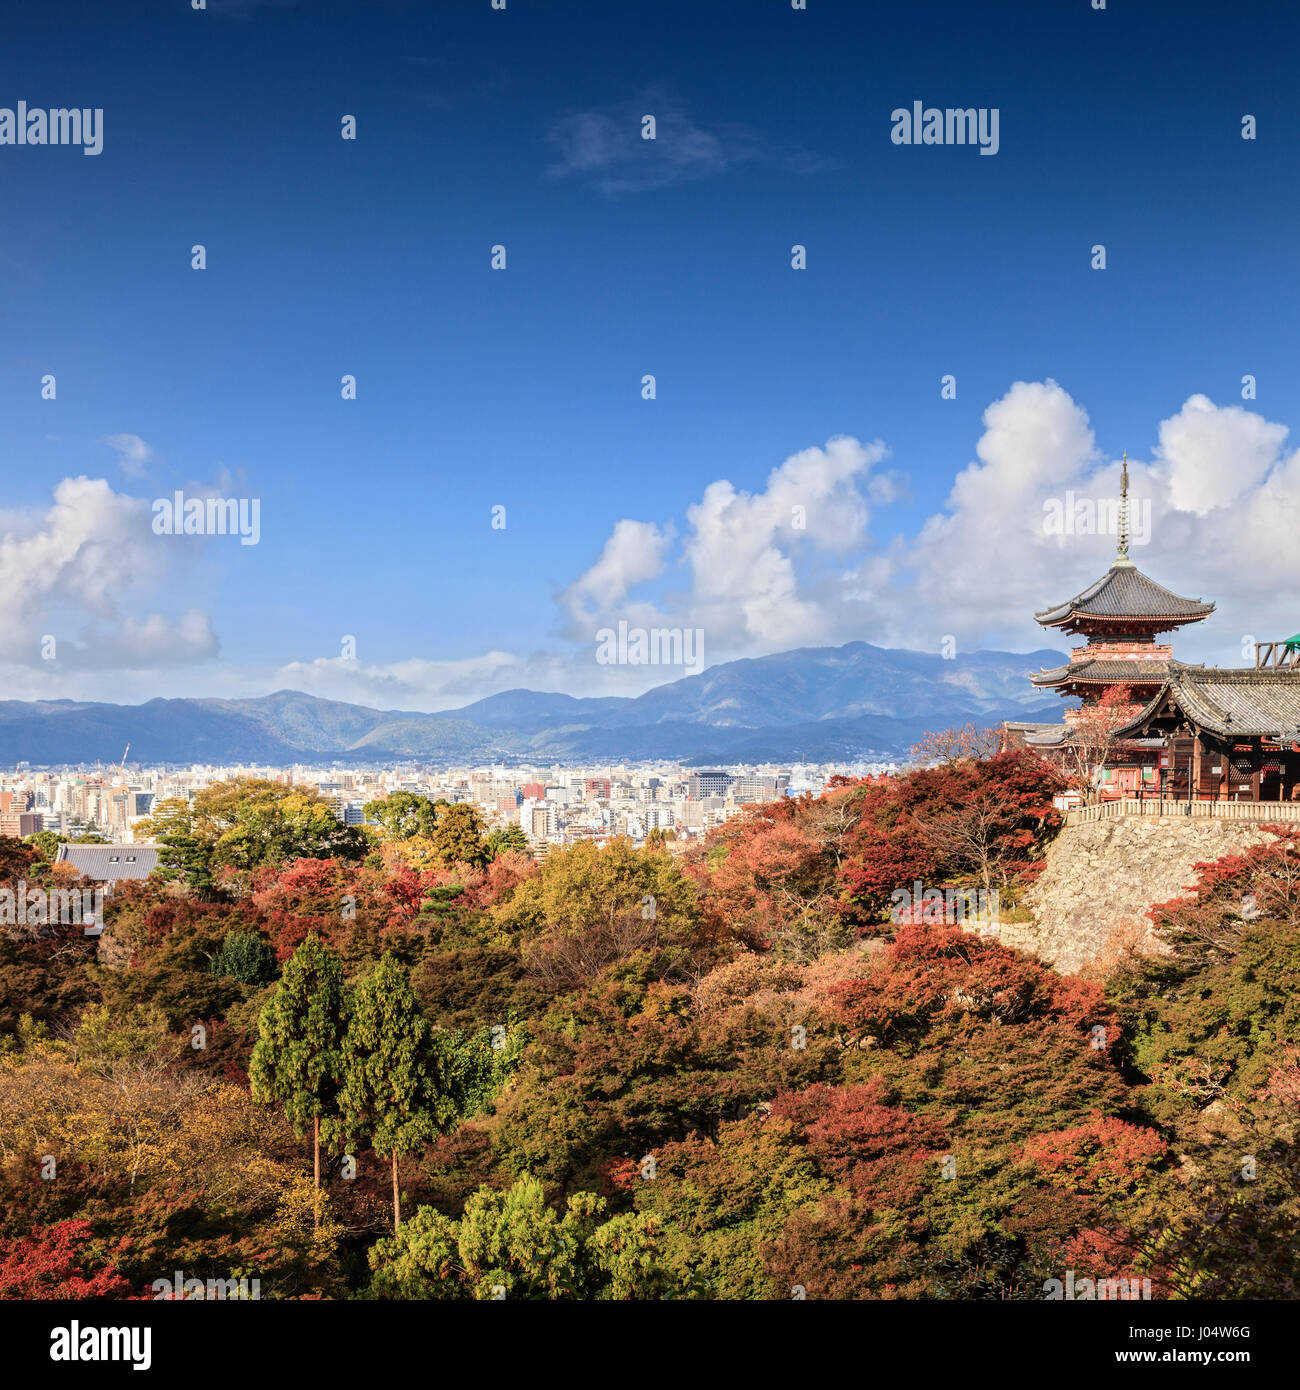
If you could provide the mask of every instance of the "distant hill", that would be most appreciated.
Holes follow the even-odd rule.
[[[499,693],[456,710],[433,714],[379,710],[285,690],[251,700],[156,699],[138,706],[66,701],[0,701],[0,761],[53,765],[112,761],[129,740],[132,760],[140,763],[339,761],[375,762],[395,758],[476,760],[507,758],[562,760],[670,758],[692,763],[851,759],[900,755],[925,731],[971,720],[988,725],[1006,718],[1054,720],[1060,718],[1060,701],[1045,702],[1025,678],[1035,668],[1060,665],[1064,655],[1047,650],[1030,653],[976,652],[952,659],[858,642],[725,663],[634,697],[583,698],[520,689]]]

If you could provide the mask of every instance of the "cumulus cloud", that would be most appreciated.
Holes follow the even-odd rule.
[[[984,432],[976,445],[976,459],[957,473],[943,510],[927,519],[900,566],[903,583],[894,603],[884,610],[880,636],[891,644],[934,650],[945,636],[954,636],[960,649],[972,649],[1014,631],[1024,640],[1029,636],[1025,615],[1047,607],[1073,567],[1067,538],[1050,534],[1044,526],[1044,501],[1088,488],[1089,469],[1099,458],[1087,415],[1056,382],[1016,383],[983,413]],[[1106,545],[1092,537],[1092,547],[1099,561]]]
[[[632,588],[656,577],[662,569],[665,549],[672,536],[672,525],[661,528],[653,523],[625,519],[617,522],[597,561],[561,595],[561,600],[575,619],[606,613],[624,601]]]
[[[138,435],[127,433],[120,433],[103,437],[101,442],[113,449],[118,456],[119,465],[123,473],[132,478],[139,478],[144,476],[154,455],[151,447]]]
[[[838,639],[863,577],[849,563],[864,544],[873,497],[892,495],[889,475],[871,472],[889,454],[884,445],[841,436],[793,455],[771,471],[764,490],[750,494],[724,479],[709,483],[700,499],[686,508],[686,528],[677,554],[668,554],[675,534],[673,526],[626,520],[617,522],[596,563],[560,596],[570,618],[566,636],[591,641],[597,629],[624,620],[633,625],[669,625],[703,629],[714,659]],[[654,600],[635,593],[636,586],[664,574],[680,583]]]
[[[78,641],[58,647],[58,659],[66,666],[95,670],[126,668],[151,671],[163,667],[184,666],[216,656],[220,650],[220,644],[208,613],[192,607],[173,622],[156,613],[139,618],[128,616],[108,628],[85,628]]]
[[[651,601],[632,584],[595,588],[610,600],[589,619],[704,628],[710,662],[795,647],[859,640],[934,652],[950,637],[960,652],[993,647],[1023,651],[1069,643],[1034,623],[1033,614],[1068,598],[1103,574],[1117,553],[1112,513],[1120,490],[1120,460],[1099,450],[1088,413],[1058,382],[1016,382],[986,409],[974,459],[957,470],[946,500],[911,537],[872,538],[868,522],[901,491],[897,475],[880,471],[885,445],[838,439],[788,458],[755,495],[715,480],[686,511],[687,526],[677,555],[660,554],[663,572],[683,579]],[[1190,597],[1217,601],[1218,611],[1207,623],[1178,635],[1176,650],[1187,659],[1240,664],[1245,637],[1287,636],[1300,627],[1300,608],[1292,598],[1300,581],[1300,454],[1284,452],[1288,429],[1238,405],[1217,405],[1198,393],[1156,428],[1158,443],[1148,460],[1130,452],[1131,558],[1154,579]],[[1063,530],[1047,522],[1069,506],[1092,517]],[[591,620],[582,631],[571,623],[567,635],[591,637]],[[790,521],[807,507],[804,532]]]
[[[1255,491],[1278,464],[1288,430],[1238,406],[1216,407],[1205,395],[1192,395],[1178,414],[1160,423],[1155,473],[1166,489],[1169,508],[1202,517]]]
[[[692,607],[700,624],[730,645],[740,634],[766,647],[800,644],[833,631],[824,600],[801,585],[796,558],[805,551],[811,569],[818,557],[845,554],[863,545],[869,515],[868,498],[859,485],[888,452],[881,442],[865,445],[847,437],[836,437],[824,447],[800,451],[771,472],[765,491],[752,495],[737,490],[726,480],[710,484],[700,501],[686,510],[691,531],[683,548],[692,576]]]
[[[127,594],[162,589],[183,558],[176,549],[167,550],[152,533],[149,502],[114,491],[106,480],[81,476],[62,480],[55,488],[52,505],[43,513],[8,513],[0,540],[0,589],[6,600],[0,607],[0,660],[53,673],[48,665],[51,638],[58,668],[91,665],[106,669],[149,666],[201,659],[216,653],[218,643],[207,616],[193,609],[174,623],[157,614],[123,616],[122,605]]]
[[[1115,557],[1116,536],[1083,527],[1055,534],[1045,524],[1048,508],[1082,500],[1112,506],[1120,488],[1120,460],[1099,455],[1087,413],[1058,384],[1018,382],[986,411],[976,459],[958,475],[942,511],[927,520],[909,557],[897,604],[882,634],[891,643],[933,649],[946,634],[955,636],[960,649],[1063,644],[1033,623],[1031,614],[1068,598],[1102,574]],[[1300,575],[1300,550],[1294,542],[1300,517],[1300,458],[1282,452],[1288,429],[1238,405],[1218,406],[1202,395],[1192,395],[1175,415],[1160,423],[1152,458],[1129,455],[1133,520],[1148,532],[1132,543],[1129,556],[1152,578],[1189,597],[1216,601],[1219,610],[1207,622],[1174,638],[1179,656],[1238,664],[1245,635],[1290,635],[1300,623],[1292,595]]]

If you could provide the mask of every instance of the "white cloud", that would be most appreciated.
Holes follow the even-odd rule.
[[[636,98],[604,107],[571,112],[553,123],[547,138],[556,156],[546,171],[553,177],[580,179],[607,196],[645,191],[715,176],[744,165],[760,164],[794,173],[820,172],[838,167],[834,161],[814,155],[784,139],[732,121],[707,126],[695,119],[679,96],[654,86]],[[643,116],[655,118],[655,139],[643,139]]]
[[[206,615],[192,609],[173,624],[158,614],[122,617],[123,600],[138,593],[166,589],[185,553],[162,545],[151,531],[149,502],[115,492],[106,481],[82,476],[58,482],[51,507],[43,513],[6,513],[0,543],[0,591],[6,598],[0,609],[0,660],[41,670],[47,679],[57,672],[42,656],[43,639],[53,636],[58,668],[92,665],[109,670],[201,659],[217,652],[217,641]]]
[[[141,478],[146,474],[148,465],[154,457],[154,451],[140,436],[128,433],[121,433],[103,437],[102,442],[117,452],[119,465],[123,473],[132,478]]]
[[[749,494],[726,480],[713,481],[686,511],[687,526],[678,555],[668,556],[673,526],[626,520],[617,522],[596,563],[560,596],[571,619],[565,635],[578,640],[592,640],[597,629],[625,619],[630,625],[702,628],[711,661],[798,645],[846,640],[845,585],[856,578],[845,563],[865,542],[872,498],[892,495],[893,481],[871,470],[889,454],[884,445],[841,436],[795,454],[770,472],[765,489]],[[683,587],[651,599],[635,595],[636,586],[667,573],[679,578]]]
[[[561,599],[575,620],[607,612],[624,601],[630,589],[656,577],[662,569],[664,553],[673,533],[670,525],[662,529],[652,523],[624,519],[617,522],[597,561],[562,594]]]
[[[1160,423],[1156,473],[1166,486],[1170,508],[1202,517],[1251,493],[1277,465],[1288,430],[1238,406],[1216,407],[1206,396],[1198,394],[1190,397],[1178,414]]]
[[[959,474],[943,510],[925,522],[906,568],[910,576],[883,634],[890,643],[933,649],[944,634],[955,635],[959,648],[1056,646],[1069,642],[1035,625],[1031,614],[1065,600],[1102,575],[1116,555],[1114,534],[1047,534],[1044,504],[1076,497],[1114,501],[1120,488],[1120,460],[1099,458],[1086,412],[1060,387],[1050,382],[1016,384],[986,411],[976,461]],[[1148,542],[1130,546],[1130,557],[1150,577],[1186,596],[1216,601],[1218,611],[1203,623],[1173,637],[1177,656],[1240,665],[1242,636],[1290,635],[1300,624],[1294,593],[1300,578],[1300,548],[1294,543],[1300,518],[1300,458],[1281,454],[1287,429],[1237,405],[1217,406],[1202,395],[1192,395],[1177,414],[1160,423],[1152,461],[1129,455],[1130,491],[1134,513],[1145,507],[1151,526]]]
[[[76,643],[59,645],[59,661],[65,665],[99,670],[125,668],[149,670],[165,667],[184,666],[216,656],[221,647],[208,614],[192,607],[173,622],[156,613],[141,618],[127,617],[111,628],[86,628]]]
[[[205,611],[154,612],[181,593],[180,572],[201,549],[161,544],[151,532],[149,502],[117,492],[103,479],[64,478],[47,512],[0,514],[0,681],[11,698],[147,699],[158,694],[253,695],[286,686],[388,709],[446,710],[516,686],[586,695],[635,693],[682,675],[678,668],[601,665],[595,659],[597,631],[625,619],[631,626],[703,628],[705,664],[804,646],[861,640],[933,651],[951,634],[961,651],[997,647],[1014,651],[1067,644],[1034,624],[1033,614],[1076,593],[1103,573],[1116,552],[1113,534],[1049,534],[1043,505],[1069,497],[1113,500],[1119,490],[1119,460],[1099,451],[1087,413],[1060,385],[1051,381],[1015,383],[986,409],[973,460],[956,471],[946,498],[910,537],[883,528],[880,513],[906,489],[885,445],[839,436],[788,457],[752,492],[723,477],[708,482],[679,518],[616,519],[592,564],[557,595],[559,636],[549,649],[517,654],[494,649],[449,660],[410,659],[361,663],[321,657],[272,667],[210,662],[221,643]],[[1157,442],[1148,459],[1131,449],[1130,486],[1134,508],[1150,512],[1151,538],[1130,553],[1161,584],[1220,605],[1208,622],[1173,638],[1180,657],[1240,664],[1242,637],[1277,638],[1300,629],[1300,453],[1285,453],[1287,428],[1239,405],[1219,406],[1197,393],[1165,421],[1151,421]],[[39,660],[40,638],[58,637],[58,663]]]
[[[1071,490],[1090,491],[1089,469],[1098,457],[1087,415],[1055,381],[1041,383],[1017,382],[983,413],[984,432],[976,446],[977,458],[957,474],[943,510],[928,519],[910,546],[900,571],[904,586],[884,611],[880,637],[891,644],[935,651],[945,635],[955,636],[959,650],[971,650],[1017,634],[1021,646],[1032,640],[1032,614],[1082,587],[1069,588],[1072,562],[1066,539],[1046,533],[1043,502]],[[1109,562],[1105,541],[1090,537],[1091,565],[1099,574]],[[1055,638],[1041,633],[1037,645],[1051,645]],[[1069,592],[1056,594],[1063,583]]]
[[[705,628],[710,662],[794,647],[856,640],[935,652],[949,635],[959,650],[1061,648],[1071,641],[1036,625],[1032,615],[1071,596],[1102,575],[1116,555],[1114,531],[1053,534],[1046,525],[1046,504],[1064,505],[1072,496],[1113,507],[1120,485],[1120,462],[1099,452],[1087,413],[1056,381],[1015,383],[986,409],[974,460],[957,472],[945,502],[912,537],[873,542],[867,531],[871,513],[899,494],[896,477],[874,470],[887,450],[841,439],[795,455],[773,472],[764,491],[751,495],[722,480],[710,483],[688,512],[680,556],[663,558],[666,574],[678,563],[687,582],[650,603],[631,585],[614,590],[603,619]],[[1190,597],[1216,601],[1219,609],[1207,622],[1174,637],[1177,653],[1187,659],[1239,664],[1243,636],[1286,636],[1300,628],[1300,454],[1283,455],[1287,429],[1237,405],[1218,406],[1196,394],[1159,426],[1153,458],[1129,457],[1133,520],[1150,521],[1150,532],[1135,534],[1130,556],[1154,579]],[[806,533],[795,531],[788,520],[796,502],[808,505]]]
[[[471,702],[487,692],[512,688],[522,683],[517,677],[524,663],[510,653],[490,651],[482,655],[459,660],[436,661],[413,659],[388,663],[364,663],[356,659],[326,658],[286,663],[275,670],[266,689],[297,689],[325,697],[387,709],[412,710],[443,709]]]
[[[693,607],[703,627],[726,647],[742,636],[764,646],[803,645],[835,630],[825,604],[801,585],[795,559],[801,549],[813,555],[840,556],[864,544],[869,513],[867,498],[858,486],[888,453],[879,441],[866,446],[849,437],[835,437],[825,447],[802,450],[771,472],[765,492],[752,495],[738,491],[727,480],[710,484],[700,502],[687,509],[691,532],[685,544],[685,556],[691,570]]]

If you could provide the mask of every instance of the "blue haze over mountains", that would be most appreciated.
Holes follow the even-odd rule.
[[[340,762],[373,763],[403,759],[454,761],[497,759],[564,761],[670,759],[690,763],[868,759],[902,754],[926,731],[966,722],[994,724],[1005,718],[1058,720],[1063,703],[1056,696],[1047,702],[1025,679],[1032,670],[1062,664],[1063,653],[978,651],[946,660],[939,656],[854,642],[839,647],[806,649],[724,663],[631,697],[580,698],[520,689],[502,692],[455,710],[432,713],[384,711],[286,690],[252,699],[157,699],[135,706],[69,701],[0,701],[0,761],[71,766],[115,759],[129,740],[133,763]]]

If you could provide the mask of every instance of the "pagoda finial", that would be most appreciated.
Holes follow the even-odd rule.
[[[1128,553],[1128,482],[1127,453],[1125,449],[1123,457],[1118,518],[1118,549],[1114,566],[1132,566]]]

